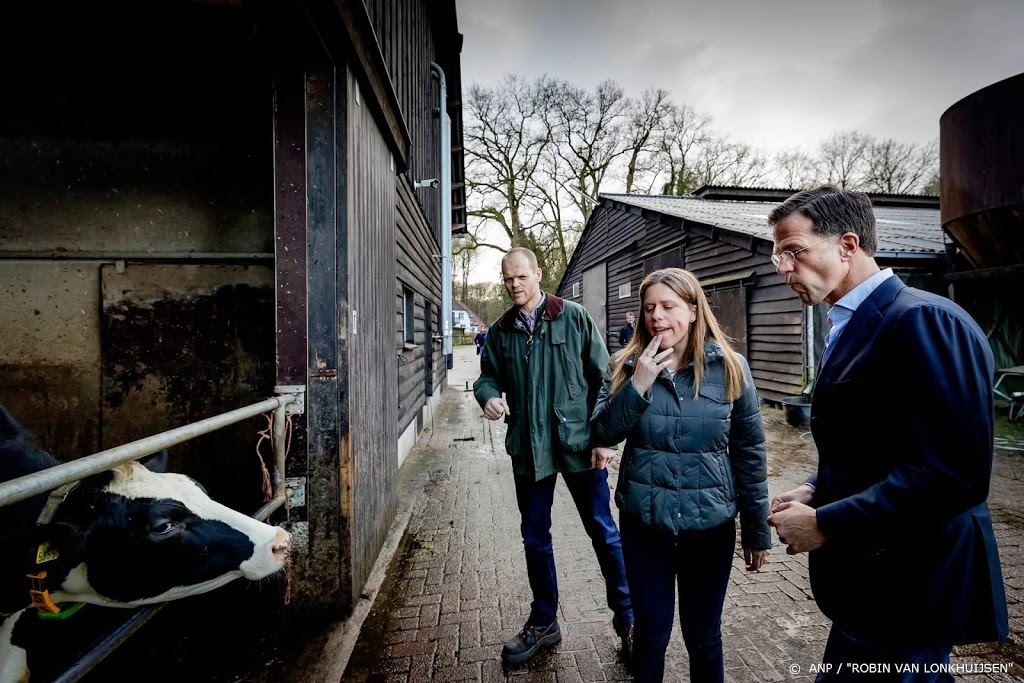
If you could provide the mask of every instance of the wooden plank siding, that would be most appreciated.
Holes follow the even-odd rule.
[[[349,453],[351,474],[352,600],[355,604],[397,513],[397,408],[392,388],[398,386],[397,361],[393,341],[395,262],[396,188],[392,154],[370,108],[355,103],[354,98],[359,85],[350,72],[349,79],[349,209],[348,254],[350,315],[347,322],[350,330],[348,380],[350,390]]]
[[[367,0],[366,7],[396,94],[403,117],[408,126],[410,139],[406,175],[409,182],[438,177],[440,167],[438,118],[434,112],[438,102],[438,85],[431,73],[431,62],[438,62],[445,72],[448,89],[453,89],[454,68],[438,56],[434,27],[428,9],[429,3],[424,0],[408,0],[402,3],[391,0]],[[436,188],[415,189],[416,197],[435,237],[439,236],[439,221],[440,195]],[[460,127],[456,129],[453,116],[453,146]],[[457,137],[461,145],[461,134]]]
[[[440,310],[440,261],[434,257],[440,248],[418,205],[412,189],[403,177],[396,178],[398,205],[396,228],[396,240],[395,327],[393,331],[400,358],[398,369],[399,381],[397,401],[398,419],[398,433],[402,433],[415,418],[428,399],[425,390],[425,373],[430,371],[432,388],[441,387],[445,376],[445,365],[441,345],[433,340],[433,334],[437,333]],[[415,296],[415,348],[404,351],[403,309],[405,288],[412,290]],[[426,330],[426,308],[432,306],[431,324],[433,330]]]
[[[724,229],[618,203],[606,198],[593,213],[557,291],[560,296],[572,298],[572,283],[582,282],[582,272],[604,261],[607,269],[607,345],[612,354],[618,349],[617,332],[625,321],[626,311],[639,311],[639,288],[645,273],[645,262],[650,270],[674,261],[691,271],[702,281],[716,280],[714,287],[737,286],[743,277],[747,318],[746,331],[747,357],[761,399],[776,402],[787,396],[800,393],[805,382],[804,308],[772,266],[768,257],[772,246],[764,240]],[[630,296],[619,300],[619,286],[630,284]]]

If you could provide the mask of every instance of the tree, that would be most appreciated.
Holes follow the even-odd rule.
[[[469,196],[480,203],[467,210],[468,216],[500,226],[512,246],[529,246],[527,233],[529,217],[523,215],[524,204],[531,193],[535,192],[537,167],[551,139],[543,122],[543,96],[551,86],[544,77],[531,84],[515,76],[509,76],[500,85],[490,88],[474,85],[468,91],[466,101],[468,115],[464,130],[467,163],[466,174]],[[501,249],[500,245],[479,241],[477,245]]]
[[[689,105],[673,105],[668,108],[668,118],[667,123],[661,133],[659,143],[660,155],[666,169],[667,177],[662,187],[663,194],[688,195],[699,186],[694,167],[697,150],[706,142],[710,133],[711,118],[707,115],[698,113]]]
[[[865,157],[865,185],[869,190],[893,194],[910,193],[921,189],[936,173],[939,155],[937,141],[922,145],[914,143],[902,143],[890,138],[879,140],[873,140],[867,145]]]
[[[568,199],[575,204],[585,225],[594,206],[592,199],[599,194],[602,182],[612,163],[626,151],[622,144],[623,120],[627,113],[628,103],[620,86],[612,81],[606,80],[597,86],[593,93],[563,81],[553,88],[548,114],[549,130],[556,143],[553,149],[564,164],[570,182],[574,182],[576,193],[569,194]]]
[[[769,173],[768,160],[764,153],[744,143],[732,143],[724,136],[711,135],[707,137],[696,156],[693,177],[698,186],[715,185],[755,187],[763,183]]]
[[[819,176],[843,189],[859,190],[864,184],[864,172],[866,152],[871,140],[870,136],[856,131],[843,131],[835,133],[819,145],[819,161],[820,165]]]
[[[774,176],[780,187],[797,190],[810,188],[817,184],[817,163],[811,156],[802,149],[795,148],[782,150],[775,154],[774,163]]]
[[[625,149],[627,154],[625,184],[625,193],[631,193],[637,180],[637,176],[657,170],[656,156],[659,151],[659,137],[671,113],[672,105],[667,91],[651,88],[643,92],[640,100],[629,100],[627,104],[627,119],[624,132]]]

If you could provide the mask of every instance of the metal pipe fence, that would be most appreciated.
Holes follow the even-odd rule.
[[[0,507],[13,504],[79,479],[113,468],[120,464],[156,453],[162,450],[272,410],[272,445],[274,453],[274,464],[272,474],[273,497],[250,516],[263,522],[286,501],[285,459],[287,452],[287,422],[290,404],[293,412],[303,412],[302,387],[277,387],[281,395],[257,403],[68,462],[0,484]],[[54,679],[54,683],[73,683],[83,677],[161,610],[166,603],[138,607],[123,624],[104,636],[70,668]]]

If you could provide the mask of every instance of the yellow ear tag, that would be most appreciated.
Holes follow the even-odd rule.
[[[57,559],[59,556],[59,551],[48,542],[44,542],[37,548],[36,563],[41,564]]]

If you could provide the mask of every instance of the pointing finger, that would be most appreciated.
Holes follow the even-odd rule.
[[[501,397],[501,401],[505,415],[511,417],[511,412],[509,407],[507,401],[505,393],[503,393]]]

